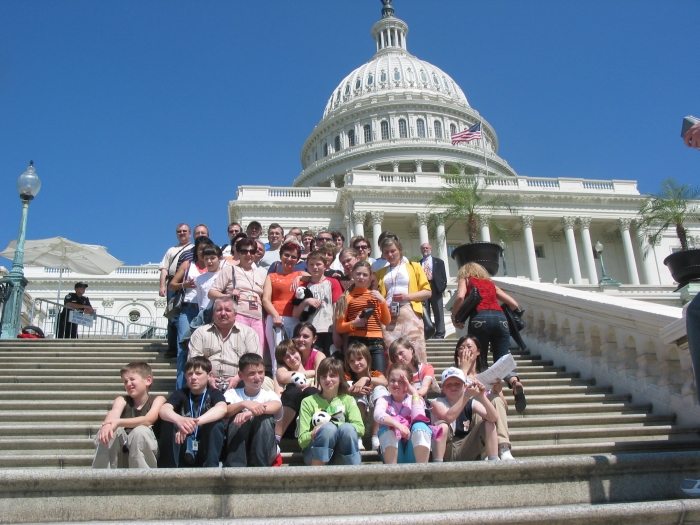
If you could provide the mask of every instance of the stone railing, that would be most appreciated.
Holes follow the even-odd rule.
[[[338,194],[338,189],[327,187],[311,187],[307,188],[295,187],[246,186],[239,186],[237,193],[237,202],[252,201],[282,201],[289,200],[297,202],[306,201],[321,204],[335,204]]]
[[[160,272],[157,265],[143,265],[139,266],[122,266],[118,268],[111,273],[106,275],[122,274],[133,275],[159,275]],[[60,269],[47,267],[28,267],[26,274],[31,276],[34,268],[41,268],[41,272],[45,274],[58,275],[61,273]],[[67,269],[63,269],[63,276],[74,274],[87,275]]]
[[[676,413],[679,425],[700,425],[700,410],[698,406],[690,356],[687,350],[659,336],[662,329],[681,318],[683,309],[623,298],[512,278],[494,279],[502,289],[513,296],[525,312],[526,328],[523,333],[526,342],[532,351],[554,361],[557,366],[566,366],[581,373],[583,377],[594,377],[600,384],[612,386],[615,392],[631,394],[634,403],[651,403],[656,413]]]

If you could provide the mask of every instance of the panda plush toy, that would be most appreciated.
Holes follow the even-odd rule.
[[[301,387],[307,384],[307,380],[305,374],[304,374],[300,372],[294,372],[291,376],[291,383],[292,383],[298,387]]]
[[[309,288],[300,286],[296,290],[295,295],[292,299],[292,304],[296,306],[302,303],[306,299],[313,298],[313,293]],[[305,322],[312,316],[316,313],[317,309],[316,307],[306,306],[301,314],[299,318],[299,322]]]
[[[318,411],[313,414],[311,421],[312,425],[314,428],[320,425],[327,423],[331,421],[331,416],[328,412],[324,411]]]

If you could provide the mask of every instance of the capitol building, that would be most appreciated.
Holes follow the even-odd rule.
[[[433,246],[433,255],[444,259],[453,282],[457,269],[450,252],[467,238],[465,224],[445,225],[430,202],[446,183],[444,177],[480,177],[488,193],[518,196],[518,213],[494,217],[508,229],[508,238],[504,240],[507,276],[607,293],[613,293],[680,306],[672,277],[662,260],[680,246],[672,231],[657,245],[639,245],[636,227],[637,210],[644,199],[634,180],[626,179],[624,172],[615,180],[521,176],[499,153],[498,135],[485,116],[471,106],[467,96],[448,73],[410,53],[409,25],[397,17],[389,0],[385,0],[380,19],[372,26],[367,43],[368,60],[343,78],[325,101],[319,101],[320,120],[303,144],[300,154],[302,170],[288,187],[241,185],[228,206],[228,218],[245,226],[252,220],[260,221],[264,233],[272,222],[281,224],[285,230],[296,226],[317,232],[323,229],[340,230],[347,238],[360,234],[371,240],[377,257],[376,239],[383,229],[398,233],[408,256],[420,256],[419,245],[429,241]],[[120,268],[108,276],[66,275],[64,282],[86,279],[90,284],[87,294],[99,313],[131,320],[162,319],[165,301],[158,297],[158,269],[153,265]],[[31,296],[55,300],[58,275],[53,268],[26,268]],[[481,139],[453,146],[450,136],[481,122]],[[602,277],[600,260],[592,248],[598,241],[604,246],[603,259],[607,276],[623,285],[612,290],[597,285]],[[499,241],[482,220],[480,240]]]

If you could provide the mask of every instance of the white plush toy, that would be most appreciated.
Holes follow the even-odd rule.
[[[327,423],[331,421],[331,415],[324,411],[319,411],[314,413],[311,420],[313,427],[316,427],[323,424]]]
[[[306,385],[307,383],[306,375],[300,372],[294,372],[291,376],[291,382],[297,386],[300,387]]]

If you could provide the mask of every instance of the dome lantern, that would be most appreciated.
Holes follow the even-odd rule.
[[[397,49],[407,50],[406,39],[408,32],[408,27],[406,23],[394,16],[394,10],[390,0],[382,0],[383,7],[382,10],[382,19],[375,23],[370,32],[376,43],[376,52],[386,49]]]

